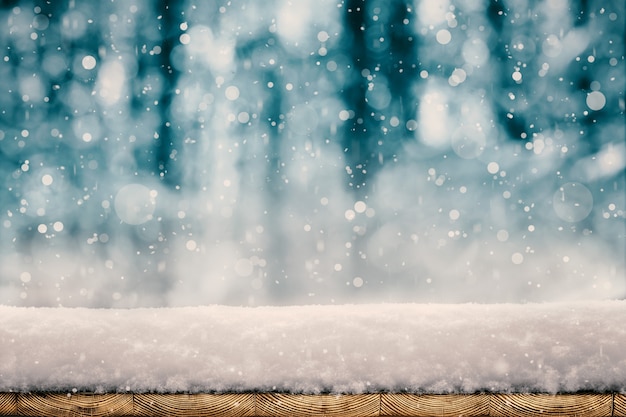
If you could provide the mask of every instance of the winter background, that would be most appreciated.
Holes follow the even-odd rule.
[[[548,0],[310,1],[12,1],[0,5],[0,303],[9,306],[156,307],[216,304],[238,306],[388,302],[526,302],[624,298],[626,294],[625,261],[626,246],[624,2]]]

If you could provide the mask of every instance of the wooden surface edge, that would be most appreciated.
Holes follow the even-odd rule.
[[[457,416],[474,417],[485,416],[489,415],[489,394],[415,394],[393,393],[383,393],[381,396],[381,416],[416,417],[428,417],[432,416],[445,417],[453,417]]]
[[[130,416],[134,415],[133,405],[134,401],[133,394],[100,394],[82,393],[76,394],[70,393],[66,394],[56,393],[17,393],[17,415],[22,416],[65,416],[118,417]]]
[[[614,394],[613,403],[613,416],[616,417],[626,417],[626,394],[616,394],[618,393]]]
[[[223,394],[134,394],[134,416],[146,417],[166,415],[170,416],[219,417],[255,417],[256,394],[248,393],[227,393]]]
[[[17,393],[6,393],[0,392],[0,415],[2,416],[13,415],[17,415]]]
[[[494,417],[553,416],[602,417],[626,417],[626,394],[618,393],[552,394],[515,394],[492,393],[462,394],[418,394],[396,393],[346,394],[325,394],[317,395],[274,393],[175,394],[94,394],[26,393],[0,392],[0,416],[51,416],[93,417],[138,416],[147,417],[164,415],[186,417],[194,416],[239,417],[297,417],[304,416],[349,417],[447,417],[457,416],[474,417],[490,416]]]
[[[296,417],[319,416],[356,417],[380,417],[380,394],[307,395],[301,394],[263,393],[259,393],[256,397],[256,416],[263,417]]]
[[[490,394],[490,400],[489,415],[493,417],[521,417],[526,416],[531,417],[539,415],[546,416],[563,416],[608,417],[613,416],[613,409],[614,393],[600,394],[588,393],[590,394]]]

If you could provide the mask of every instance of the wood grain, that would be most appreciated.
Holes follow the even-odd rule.
[[[604,417],[611,416],[613,399],[611,394],[563,394],[559,395],[541,394],[490,394],[490,416],[498,417],[549,416],[594,417]]]
[[[255,415],[255,395],[250,393],[244,394],[134,394],[134,416],[158,416],[203,417],[207,416],[224,417],[251,417]]]
[[[15,415],[17,414],[17,393],[0,393],[0,416]]]
[[[49,393],[31,394],[25,394],[19,393],[17,396],[17,414],[21,416],[58,416],[69,417],[90,416],[95,417],[104,416],[111,417],[132,415],[133,411],[133,398],[132,394],[56,394]]]
[[[424,417],[448,417],[465,416],[469,417],[484,416],[488,415],[489,411],[489,396],[484,394],[468,395],[425,395],[396,393],[383,393],[381,396],[381,416],[401,416]]]
[[[613,416],[616,417],[626,417],[626,394],[615,394],[614,396],[614,400],[613,405],[614,403]]]
[[[348,417],[361,417],[378,416],[380,409],[380,394],[332,395],[308,395],[286,394],[262,393],[257,395],[256,415],[266,417],[292,417],[325,416]]]
[[[426,395],[398,393],[347,395],[311,395],[264,393],[224,394],[64,394],[40,393],[30,394],[16,393],[0,393],[0,416],[48,416],[79,417],[118,416],[245,417],[302,417],[307,416],[366,417],[387,416],[414,417],[491,416],[495,417],[554,416],[593,417],[626,417],[626,394],[562,394],[558,395],[540,394],[472,394]]]

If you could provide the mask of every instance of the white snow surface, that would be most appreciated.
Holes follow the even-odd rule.
[[[436,393],[492,391],[505,392],[575,392],[584,390],[626,392],[626,301],[596,301],[583,303],[518,304],[385,304],[336,306],[248,307],[207,306],[203,307],[117,310],[93,309],[0,307],[0,391],[115,392],[227,392],[272,391],[302,393],[356,393],[386,391]]]

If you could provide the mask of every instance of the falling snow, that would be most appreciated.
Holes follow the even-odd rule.
[[[134,308],[221,304],[239,306],[392,302],[528,302],[623,298],[626,294],[626,225],[624,93],[624,4],[556,1],[488,2],[445,0],[408,2],[304,0],[298,3],[280,0],[269,7],[259,2],[176,2],[165,9],[156,2],[79,2],[40,4],[16,0],[0,7],[0,259],[0,305]]]

